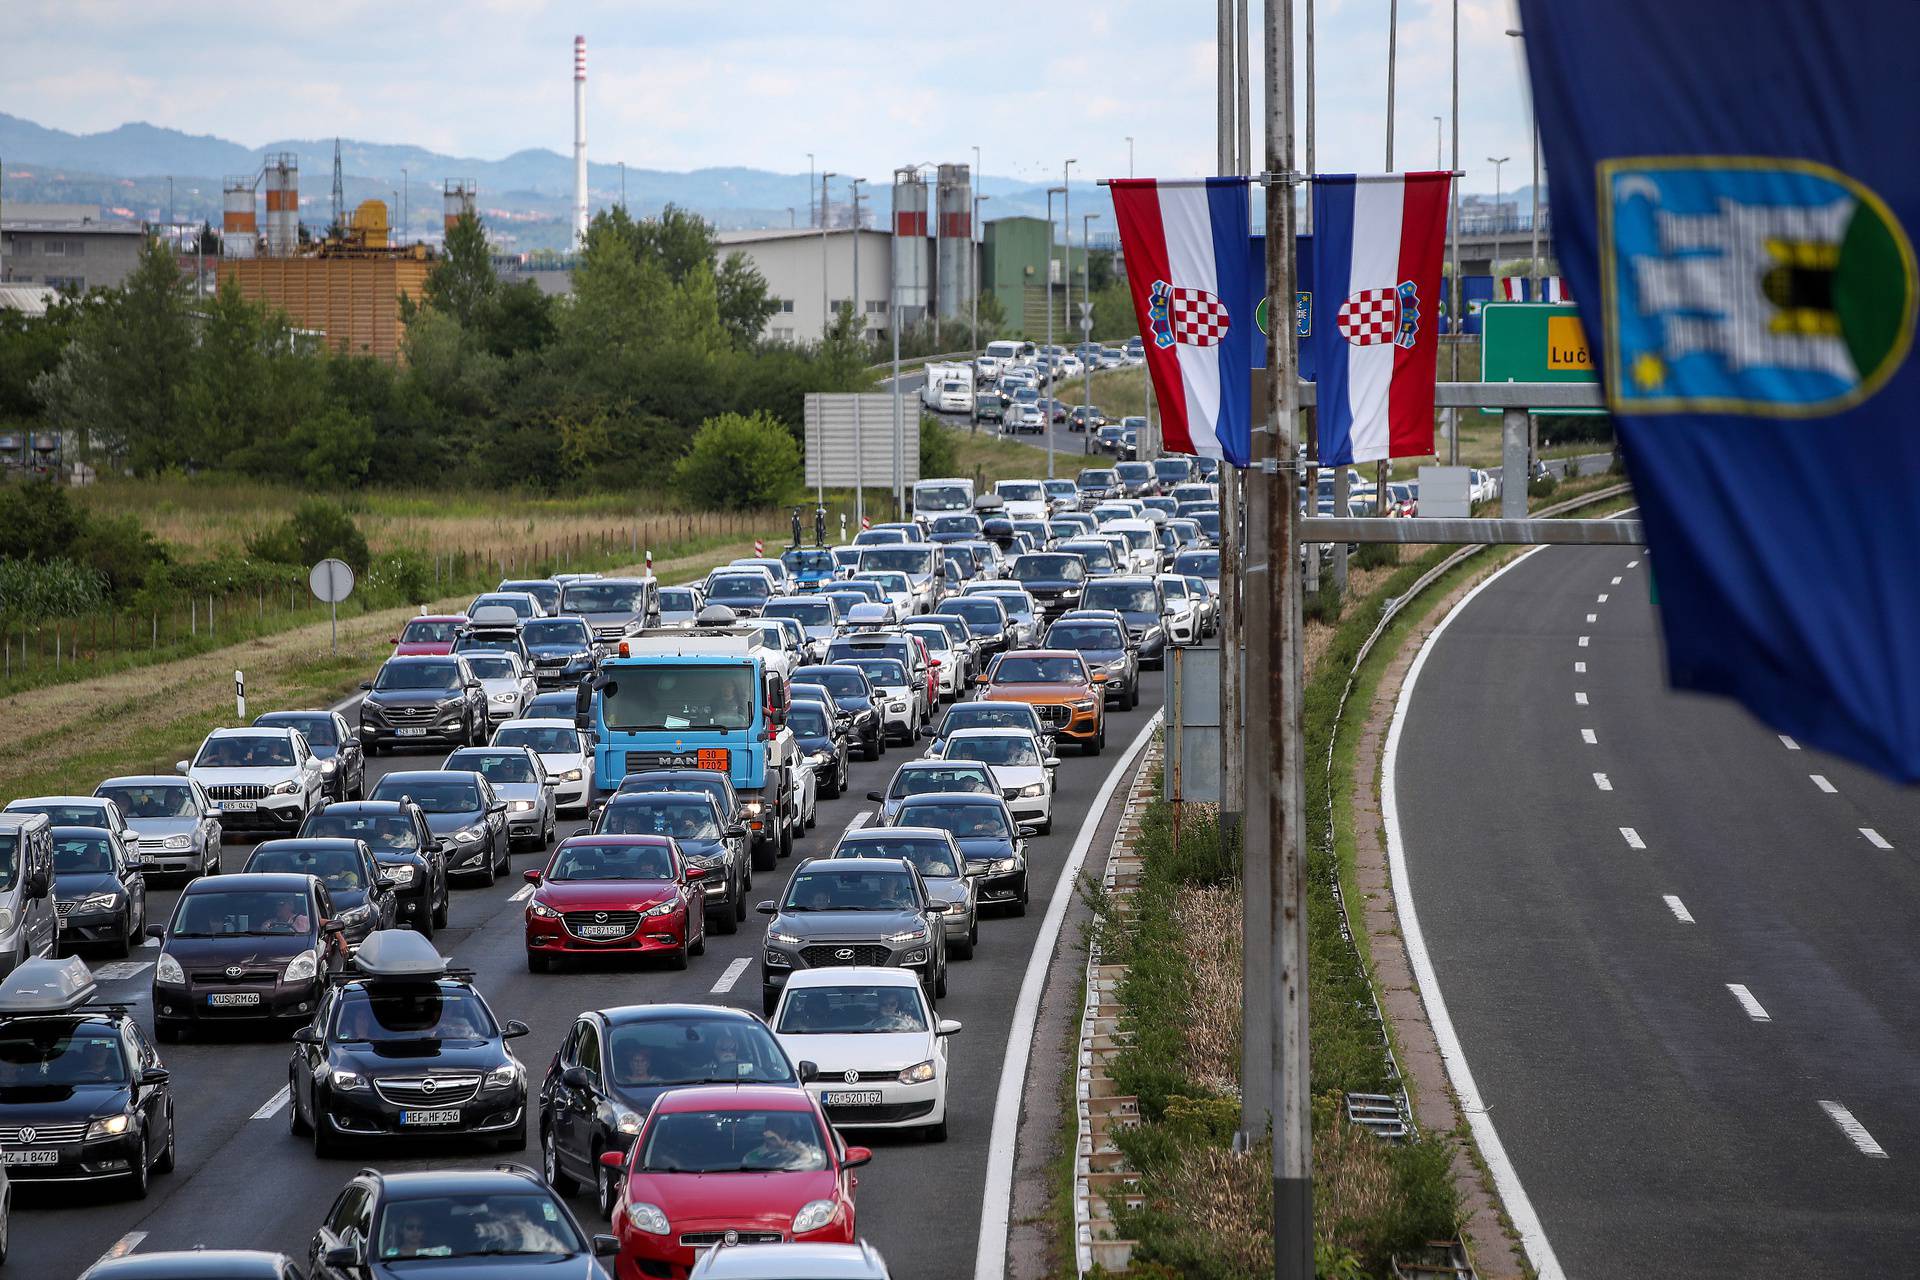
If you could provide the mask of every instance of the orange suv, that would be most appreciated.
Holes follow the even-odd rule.
[[[1058,741],[1073,741],[1085,755],[1097,755],[1105,748],[1104,697],[1105,672],[1090,671],[1077,650],[1014,650],[998,656],[985,674],[977,678],[983,700],[1019,701],[1030,704]]]

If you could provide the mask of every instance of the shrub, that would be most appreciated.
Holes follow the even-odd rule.
[[[1395,543],[1360,543],[1352,558],[1353,567],[1361,570],[1398,565],[1400,558],[1400,546]]]
[[[153,573],[165,571],[169,557],[165,548],[131,515],[109,516],[91,514],[72,548],[73,558],[104,576],[110,596],[117,600],[129,599]]]
[[[433,572],[431,564],[421,552],[411,547],[402,547],[384,554],[374,560],[367,573],[367,588],[370,597],[389,596],[396,597],[408,604],[426,604],[433,596]]]
[[[327,557],[339,558],[358,572],[364,571],[370,561],[370,552],[365,538],[348,512],[328,499],[313,497],[302,501],[288,520],[248,540],[248,550],[253,556],[285,564],[310,566]]]
[[[781,505],[801,474],[801,453],[789,429],[765,412],[748,416],[728,412],[704,421],[695,435],[691,449],[673,469],[675,486],[694,507],[739,510]]]
[[[1303,595],[1303,621],[1315,621],[1330,624],[1339,622],[1343,602],[1342,591],[1329,570],[1323,570],[1318,591]]]
[[[19,558],[48,559],[67,554],[80,535],[86,523],[85,513],[73,503],[65,489],[49,481],[28,480],[0,488],[0,556]]]
[[[919,437],[919,473],[922,478],[949,476],[956,474],[959,465],[956,447],[950,430],[936,419],[922,415]]]
[[[1528,486],[1529,496],[1540,497],[1546,497],[1552,495],[1558,487],[1558,480],[1549,473],[1533,477]]]

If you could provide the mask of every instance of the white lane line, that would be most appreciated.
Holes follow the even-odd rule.
[[[149,1233],[144,1231],[133,1231],[124,1235],[118,1240],[96,1261],[95,1265],[126,1256],[134,1252]]]
[[[153,967],[154,961],[120,961],[97,966],[92,971],[97,981],[119,981],[133,978]]]
[[[1589,745],[1597,745],[1597,737],[1594,730],[1588,728],[1584,728],[1580,730],[1583,742]]]
[[[1634,828],[1628,827],[1620,827],[1619,831],[1629,848],[1639,850],[1644,850],[1646,846],[1643,840]]]
[[[1771,1016],[1744,984],[1725,984],[1727,989],[1740,1004],[1751,1020],[1758,1022],[1771,1022]]]
[[[1587,635],[1581,635],[1578,639],[1579,647],[1590,647],[1590,637]]]
[[[1538,551],[1535,547],[1512,560],[1477,585],[1448,612],[1422,644],[1404,680],[1389,729],[1381,769],[1380,795],[1393,892],[1403,941],[1456,1097],[1533,1271],[1540,1280],[1564,1280],[1564,1272],[1494,1122],[1492,1112],[1478,1088],[1426,944],[1409,873],[1397,803],[1396,770],[1398,748],[1422,669],[1448,628],[1487,587]]]
[[[1589,701],[1588,694],[1583,691],[1575,691],[1574,698],[1576,705],[1584,706],[1589,705]]]
[[[1613,791],[1613,786],[1607,774],[1600,772],[1595,772],[1592,776],[1597,788],[1602,791]]]
[[[1026,1095],[1025,1083],[1040,999],[1069,901],[1079,890],[1079,876],[1101,820],[1116,791],[1163,717],[1157,711],[1112,767],[1092,803],[1060,871],[1026,967],[1014,1009],[996,1092],[974,1270],[975,1280],[1004,1280],[1012,1212],[1013,1166],[1019,1117]],[[1513,1201],[1509,1199],[1509,1214],[1513,1217]]]
[[[1599,593],[1597,600],[1598,603],[1603,604],[1607,602],[1609,598],[1609,593]]]
[[[1574,669],[1577,674],[1585,674],[1587,671],[1587,664],[1583,661],[1576,661],[1574,664]]]
[[[1820,1100],[1818,1105],[1834,1122],[1853,1145],[1863,1154],[1872,1158],[1887,1159],[1888,1154],[1846,1107],[1837,1101]]]
[[[1859,828],[1860,833],[1875,847],[1882,850],[1891,850],[1893,846],[1873,828]]]
[[[277,1092],[252,1113],[250,1118],[254,1120],[266,1120],[275,1117],[290,1101],[290,1086],[283,1085]]]
[[[843,831],[841,839],[865,827],[874,817],[873,811],[864,810],[854,816],[854,817]]]
[[[1796,751],[1801,749],[1798,743],[1792,737],[1782,734],[1777,736],[1786,749]]]
[[[1694,924],[1695,920],[1680,898],[1675,895],[1663,895],[1665,903],[1679,922],[1687,924]]]
[[[1586,616],[1586,622],[1592,624],[1597,622],[1597,613],[1588,613]]]
[[[1611,580],[1611,585],[1620,585],[1623,580],[1621,576],[1614,576]]]
[[[738,957],[730,963],[710,989],[710,994],[724,994],[731,991],[750,963],[750,957]]]
[[[1627,567],[1628,569],[1632,569],[1638,567],[1640,561],[1636,559],[1628,562]]]
[[[1837,794],[1837,789],[1825,776],[1817,774],[1809,774],[1810,779],[1818,789],[1827,794]]]
[[[140,945],[145,948],[158,948],[161,944],[158,938],[149,937]]]
[[[509,902],[517,902],[526,900],[534,892],[534,886],[530,884],[525,884],[509,896]]]

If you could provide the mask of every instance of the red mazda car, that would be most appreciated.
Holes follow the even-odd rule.
[[[616,1280],[683,1280],[701,1253],[716,1245],[784,1242],[853,1243],[856,1239],[853,1169],[871,1161],[869,1149],[845,1146],[809,1093],[800,1090],[750,1086],[707,1086],[672,1090],[657,1100],[630,1152],[609,1151],[601,1162],[624,1173],[611,1220],[620,1242]]]
[[[394,639],[395,647],[394,656],[422,655],[443,656],[451,653],[459,631],[469,620],[465,614],[451,615],[420,616],[410,619]]]
[[[544,972],[566,957],[612,953],[665,954],[672,968],[685,969],[688,956],[705,952],[705,870],[689,864],[672,838],[652,835],[579,835],[560,842],[544,869],[525,871],[525,878],[536,886],[525,909],[526,949],[529,971]]]

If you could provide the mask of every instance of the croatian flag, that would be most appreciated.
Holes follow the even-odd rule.
[[[1551,303],[1567,303],[1573,300],[1570,291],[1567,287],[1563,277],[1556,275],[1543,278],[1542,286],[1542,300]]]
[[[1523,302],[1527,300],[1528,286],[1528,277],[1500,277],[1499,285],[1501,299],[1510,302]]]
[[[1254,347],[1265,340],[1255,323],[1255,308],[1263,289],[1260,268],[1251,255],[1249,180],[1232,177],[1182,183],[1143,179],[1112,180],[1110,186],[1131,291],[1160,410],[1165,449],[1220,459],[1245,467],[1250,459],[1250,373]]]
[[[1433,454],[1434,406],[1443,256],[1451,175],[1445,172],[1374,175],[1316,175],[1313,180],[1313,277],[1322,300],[1311,339],[1318,387],[1319,458],[1322,466]]]

